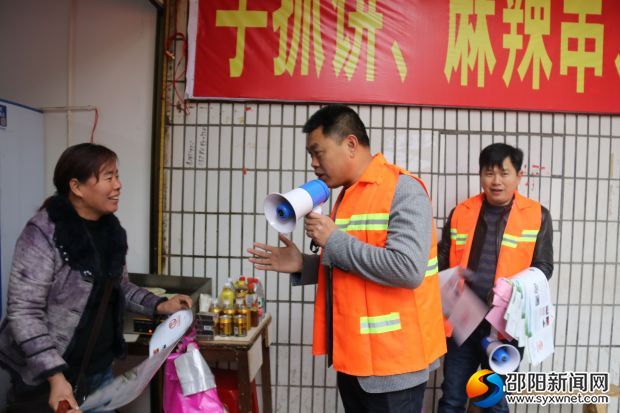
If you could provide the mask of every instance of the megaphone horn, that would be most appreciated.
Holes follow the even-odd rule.
[[[320,206],[329,198],[329,187],[321,180],[317,179],[308,182],[303,185],[284,194],[276,193],[269,194],[264,201],[264,213],[267,220],[272,227],[281,233],[289,233],[295,230],[296,221],[314,210],[320,213]]]
[[[520,364],[521,358],[520,354],[517,348],[511,345],[498,340],[493,340],[488,337],[482,338],[482,344],[489,358],[489,365],[493,371],[501,375],[507,374],[516,370]]]

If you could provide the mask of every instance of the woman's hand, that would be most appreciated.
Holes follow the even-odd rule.
[[[192,300],[188,295],[178,294],[167,300],[159,304],[156,309],[157,314],[171,314],[184,309],[189,309],[193,306]]]
[[[54,412],[57,410],[59,404],[62,400],[66,400],[69,404],[72,410],[70,411],[79,411],[79,407],[74,397],[72,386],[66,379],[63,373],[59,372],[47,378],[50,385],[50,394],[48,403]]]

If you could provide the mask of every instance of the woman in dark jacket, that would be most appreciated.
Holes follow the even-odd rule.
[[[118,174],[116,153],[103,146],[85,143],[67,148],[59,159],[54,172],[55,195],[47,199],[39,211],[27,224],[17,242],[9,281],[7,315],[0,326],[0,364],[11,372],[12,385],[7,401],[16,403],[49,393],[48,405],[55,411],[61,400],[67,400],[73,409],[79,408],[72,392],[82,365],[86,348],[107,280],[112,280],[113,289],[103,315],[103,322],[80,385],[91,392],[112,379],[111,365],[114,357],[123,357],[127,352],[122,333],[122,320],[125,309],[148,316],[172,313],[192,305],[190,297],[178,295],[166,301],[129,282],[125,261],[127,250],[126,234],[114,214],[118,208],[121,185]]]

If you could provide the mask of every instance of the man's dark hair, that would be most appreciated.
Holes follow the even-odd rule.
[[[507,144],[501,143],[494,143],[484,148],[480,154],[479,161],[479,173],[482,173],[484,168],[492,169],[496,166],[502,168],[505,159],[509,158],[517,173],[521,170],[523,159],[523,154],[522,150]]]
[[[348,106],[339,104],[330,104],[320,109],[311,116],[305,124],[303,128],[303,133],[310,133],[322,126],[323,135],[338,139],[340,141],[348,135],[355,135],[362,146],[370,147],[370,143],[365,126],[357,113]]]

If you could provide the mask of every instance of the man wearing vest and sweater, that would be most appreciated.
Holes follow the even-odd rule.
[[[460,265],[473,271],[474,275],[465,282],[479,298],[488,303],[492,302],[492,290],[496,279],[504,277],[509,278],[529,267],[537,267],[550,279],[553,270],[552,221],[548,210],[538,203],[519,194],[517,190],[522,174],[523,152],[519,149],[503,143],[495,143],[484,148],[479,157],[480,182],[484,192],[459,204],[451,213],[443,229],[442,239],[438,247],[438,256],[440,270]],[[467,403],[466,384],[470,377],[480,367],[489,369],[488,359],[481,343],[482,338],[490,334],[490,325],[485,319],[459,348],[452,338],[448,338],[448,351],[444,360],[444,380],[442,384],[443,395],[439,402],[439,413],[465,413]],[[505,397],[499,404],[485,410],[489,412],[509,412]]]
[[[430,199],[422,181],[408,172],[387,162],[381,154],[372,155],[365,127],[355,111],[344,105],[328,105],[319,110],[308,120],[303,129],[307,136],[306,145],[315,174],[331,188],[342,188],[330,216],[311,213],[305,219],[305,234],[323,249],[321,255],[302,254],[292,242],[280,234],[280,239],[284,246],[279,248],[259,243],[247,251],[254,255],[250,260],[257,269],[292,273],[291,281],[295,285],[318,284],[315,303],[313,355],[327,355],[329,364],[337,371],[337,384],[346,412],[420,412],[429,372],[437,368],[446,349],[439,290],[435,235]]]

